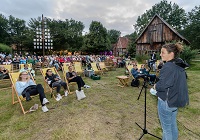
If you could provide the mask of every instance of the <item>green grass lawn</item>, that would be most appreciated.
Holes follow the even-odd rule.
[[[135,140],[139,138],[142,131],[135,123],[136,122],[143,127],[144,115],[144,91],[141,95],[140,100],[137,100],[141,88],[134,88],[130,86],[123,88],[117,86],[118,80],[115,76],[124,75],[124,68],[119,68],[115,71],[110,71],[103,75],[102,74],[101,80],[94,81],[87,77],[83,78],[86,83],[92,87],[89,89],[84,89],[85,94],[87,97],[83,100],[77,102],[75,94],[69,95],[58,102],[54,99],[47,93],[46,95],[50,102],[48,108],[50,109],[48,113],[44,113],[41,111],[41,107],[35,112],[23,115],[19,104],[12,105],[11,94],[11,89],[0,91],[0,139],[17,139],[29,139],[33,140],[37,139],[54,140],[60,139],[67,140]],[[191,68],[187,69],[190,101],[190,105],[185,108],[179,109],[178,117],[179,137],[180,140],[200,140],[200,103],[199,105],[200,97],[200,76],[199,72],[200,68],[200,62],[193,62]],[[162,133],[157,113],[157,98],[149,94],[149,85],[147,95],[147,128],[149,132],[157,136],[161,137]],[[39,104],[39,100],[37,97],[29,102],[22,102],[27,110],[36,103]],[[149,135],[144,135],[143,140],[155,140],[155,138]],[[36,75],[36,83],[43,83],[41,75]]]

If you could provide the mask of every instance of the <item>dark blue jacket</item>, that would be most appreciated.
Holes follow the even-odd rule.
[[[163,101],[167,100],[169,107],[183,107],[188,104],[189,104],[188,90],[186,78],[185,67],[189,66],[180,59],[175,59],[165,63],[160,72],[159,80],[156,84],[157,96],[163,100]]]

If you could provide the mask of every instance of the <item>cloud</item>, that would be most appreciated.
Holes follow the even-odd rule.
[[[0,7],[0,12],[5,16],[13,15],[15,17],[26,20],[27,22],[32,18],[36,18],[44,13],[44,16],[51,18],[64,20],[65,19],[72,19],[83,22],[85,26],[85,30],[88,30],[89,26],[92,21],[100,21],[108,30],[115,29],[121,31],[122,35],[129,34],[134,32],[133,25],[136,21],[138,16],[142,15],[145,11],[149,9],[155,4],[160,2],[160,0],[154,0],[150,1],[146,0],[123,0],[125,1],[119,0],[61,0],[36,0],[32,1],[28,0],[2,0]],[[200,1],[194,0],[187,1],[177,0],[172,0],[172,3],[177,3],[180,7],[184,8],[188,12],[197,5],[197,7],[200,3]]]

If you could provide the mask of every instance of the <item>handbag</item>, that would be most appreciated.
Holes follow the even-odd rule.
[[[78,100],[80,100],[86,97],[82,89],[81,91],[76,90],[77,101]]]

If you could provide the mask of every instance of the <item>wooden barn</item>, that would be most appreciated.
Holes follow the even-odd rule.
[[[129,39],[126,37],[119,37],[117,43],[113,45],[113,54],[114,56],[118,56],[126,54],[128,50],[127,49],[129,43]]]
[[[166,42],[175,41],[173,40],[179,41],[183,41],[183,43],[188,45],[191,43],[181,35],[171,26],[164,20],[158,15],[156,14],[145,28],[136,40],[136,54],[148,54],[152,52],[152,51],[159,52],[161,48],[161,46]]]

